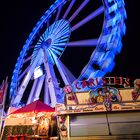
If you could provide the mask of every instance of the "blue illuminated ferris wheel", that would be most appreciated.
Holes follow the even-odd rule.
[[[75,80],[79,80],[91,78],[102,77],[107,73],[112,71],[114,65],[114,61],[115,55],[121,51],[122,45],[121,41],[122,37],[125,33],[125,25],[124,21],[126,17],[126,13],[123,0],[95,0],[97,1],[89,0],[56,0],[45,13],[41,18],[33,29],[25,43],[21,52],[17,60],[11,81],[10,90],[10,98],[11,106],[17,106],[24,98],[28,99],[26,105],[38,99],[42,96],[45,103],[53,106],[57,103],[63,103],[63,92],[61,82],[63,83],[63,86],[68,85],[72,85]],[[82,50],[84,48],[93,48],[90,55],[89,59],[86,65],[81,72],[78,77],[74,77],[70,71],[64,64],[61,59],[67,48],[70,50],[70,48],[73,48],[78,47]],[[95,28],[101,33],[95,35]],[[93,22],[100,18],[102,22]],[[61,80],[58,80],[57,74],[61,76]],[[76,54],[79,55],[80,51]]]

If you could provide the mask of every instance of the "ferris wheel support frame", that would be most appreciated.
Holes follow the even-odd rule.
[[[43,84],[45,76],[46,75],[42,75],[42,76],[38,78],[38,81],[35,92],[34,93],[32,102],[38,100],[40,95]]]
[[[38,82],[38,78],[36,79],[35,79],[31,90],[26,104],[30,104],[33,100],[33,96]]]
[[[45,71],[47,76],[43,75],[35,80],[33,84],[33,86],[30,92],[30,94],[28,98],[27,103],[28,104],[36,100],[38,100],[41,92],[41,89],[43,85],[44,79],[45,79],[45,92],[44,96],[45,98],[44,102],[47,104],[51,105],[53,108],[59,101],[59,103],[63,101],[60,98],[58,102],[56,97],[58,94],[59,96],[61,92],[60,91],[59,84],[55,75],[54,69],[53,68],[53,64],[49,63],[47,56],[44,50],[45,49],[40,49],[40,50],[29,70],[20,87],[18,91],[18,93],[12,103],[15,104],[19,104],[20,101],[23,96],[24,91],[25,91],[31,77],[31,76],[34,72],[35,68],[41,57],[42,57],[46,58],[44,60]],[[70,85],[71,83],[69,78],[66,73],[65,69],[63,66],[62,62],[58,59],[56,55],[53,55],[54,60],[61,76],[62,76],[63,82],[64,80],[65,85]],[[43,56],[42,55],[43,53]],[[50,93],[52,94],[49,94]]]
[[[13,99],[12,104],[18,104],[20,101],[27,86],[29,82],[29,81],[31,78],[35,68],[41,56],[41,54],[42,50],[40,49],[35,59],[35,60],[32,64],[28,72],[22,82],[22,83],[19,88],[17,92],[17,94],[15,98]]]

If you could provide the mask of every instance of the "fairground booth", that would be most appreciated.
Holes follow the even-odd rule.
[[[38,100],[36,101],[31,103],[24,107],[19,109],[8,115],[5,121],[4,132],[3,130],[2,140],[6,140],[6,139],[10,140],[14,140],[21,139],[19,140],[30,139],[40,138],[44,139],[43,138],[47,139],[52,136],[56,136],[57,134],[57,127],[56,122],[55,109],[45,104]]]
[[[93,139],[97,136],[113,136],[116,138],[123,137],[127,138],[130,134],[132,139],[133,139],[140,134],[140,80],[135,80],[134,85],[131,89],[129,79],[120,77],[111,77],[109,78],[105,78],[104,81],[106,85],[92,90],[93,81],[81,81],[81,83],[76,83],[76,88],[78,88],[79,92],[73,93],[70,87],[66,87],[67,93],[65,97],[65,104],[57,104],[56,108],[58,115],[58,127],[60,131],[60,136],[62,140],[69,139],[75,139],[73,140],[82,139]],[[85,91],[89,88],[90,90]]]

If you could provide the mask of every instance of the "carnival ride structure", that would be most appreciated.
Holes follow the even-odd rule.
[[[62,103],[64,95],[63,88],[66,84],[72,86],[75,81],[92,78],[103,77],[107,73],[111,72],[115,64],[114,59],[116,54],[120,53],[122,46],[122,37],[125,33],[126,28],[124,22],[126,18],[126,13],[123,0],[105,0],[99,1],[85,0],[81,1],[75,0],[56,0],[45,13],[37,23],[30,34],[23,47],[17,60],[13,73],[10,86],[10,106],[18,106],[22,100],[22,99],[28,88],[27,104],[39,99],[41,93],[43,92],[44,97],[43,98],[45,103],[53,107],[58,103]],[[70,51],[70,48],[76,49],[74,48],[79,47],[80,49],[87,48],[92,48],[91,55],[87,64],[83,69],[78,77],[74,76],[63,63],[61,59],[66,50],[67,47]],[[98,26],[93,26],[91,22],[97,19],[98,17],[102,19],[102,26],[100,30],[99,28],[100,34],[94,38],[93,33],[95,27],[98,31]],[[59,81],[57,76],[58,72],[62,80]],[[85,31],[81,34],[81,30]],[[89,38],[85,35],[87,33]],[[63,87],[59,85],[62,83]]]

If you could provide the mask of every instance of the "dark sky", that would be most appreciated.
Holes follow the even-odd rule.
[[[17,1],[19,0],[14,0],[10,1],[6,0],[5,1],[0,3],[0,82],[7,76],[9,76],[9,82],[10,82],[13,70],[18,57],[23,45],[28,37],[28,36],[37,22],[43,14],[49,7],[54,1],[55,0],[23,0]],[[111,76],[118,76],[129,77],[133,79],[138,78],[140,78],[140,56],[139,33],[139,24],[140,26],[139,19],[140,18],[139,13],[138,4],[134,1],[130,0],[126,0],[128,1],[125,1],[126,5],[127,17],[126,23],[127,27],[127,31],[125,36],[123,39],[123,47],[122,52],[118,55],[116,57],[116,65],[113,71],[110,75]],[[68,62],[69,62],[71,58],[67,58]],[[69,67],[69,63],[65,64]],[[72,61],[71,61],[72,64],[74,62]],[[77,65],[78,67],[78,64],[74,64]]]

